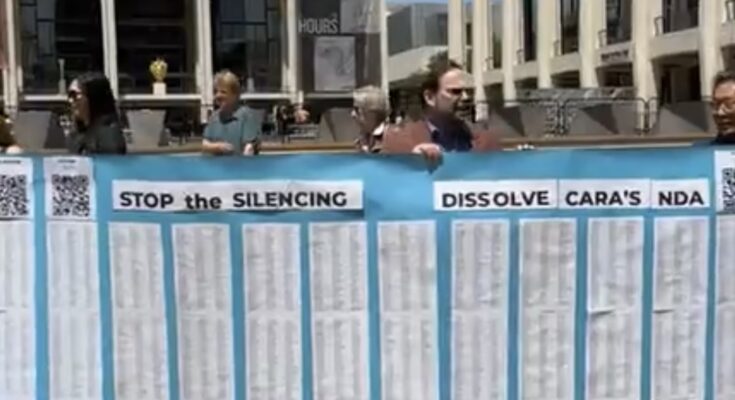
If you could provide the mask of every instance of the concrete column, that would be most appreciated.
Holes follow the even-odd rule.
[[[657,97],[656,71],[655,66],[651,58],[650,47],[650,41],[655,35],[655,29],[654,19],[660,12],[660,2],[633,0],[632,5],[632,12],[631,41],[633,57],[633,75],[636,98],[648,101]],[[639,117],[638,126],[644,129],[647,121],[650,128],[656,110],[647,108],[644,103],[639,103],[638,107]]]
[[[656,8],[652,1],[632,1],[632,38],[631,42],[633,47],[633,66],[634,84],[636,91],[636,97],[647,100],[651,98],[657,97],[654,66],[651,57],[649,42],[655,34],[655,29],[654,18],[659,15],[654,15]]]
[[[298,18],[299,8],[297,4],[297,0],[285,0],[285,13],[287,28],[287,41],[286,46],[288,50],[287,55],[288,72],[285,84],[290,93],[292,102],[296,103],[298,91],[300,86],[298,73],[299,69],[299,47]]]
[[[517,35],[518,21],[516,17],[516,8],[518,4],[518,0],[504,0],[502,4],[502,10],[503,16],[502,21],[502,59],[503,81],[503,96],[505,101],[511,101],[516,100],[517,94],[514,75],[514,68],[516,64],[516,52],[518,48]]]
[[[379,0],[379,15],[380,37],[381,73],[381,88],[388,96],[390,88],[389,85],[390,85],[388,73],[388,60],[389,56],[388,33],[388,28],[387,24],[388,12],[386,2],[386,0]]]
[[[604,11],[602,0],[583,0],[579,2],[580,6],[579,19],[579,30],[578,34],[579,42],[579,52],[581,61],[580,80],[580,86],[584,88],[595,88],[599,86],[598,76],[596,70],[597,63],[596,56],[596,51],[598,47],[598,33],[601,28],[600,17]],[[645,0],[648,2],[654,0]]]
[[[487,101],[484,88],[484,73],[487,69],[488,49],[487,43],[492,43],[489,26],[490,22],[488,16],[489,0],[472,0],[472,66],[474,85],[474,94],[476,117],[479,120],[486,119],[488,115]]]
[[[719,33],[723,16],[723,9],[719,0],[700,0],[699,21],[699,57],[701,89],[701,96],[706,97],[711,96],[711,86],[713,78],[723,67],[723,57],[721,49]]]
[[[114,0],[101,0],[101,13],[103,40],[104,64],[104,71],[110,82],[113,93],[117,99],[119,96],[119,80],[117,46],[116,19],[116,13]]]
[[[463,0],[448,0],[448,54],[450,59],[464,64],[465,60],[465,47],[466,42],[465,37],[464,14],[464,7]]]
[[[19,39],[15,34],[20,30],[16,28],[18,22],[16,8],[16,1],[4,1],[5,23],[7,45],[5,54],[7,65],[7,71],[4,76],[5,108],[14,116],[17,111],[19,103],[19,73],[21,69],[18,65],[18,47]]]
[[[538,26],[537,27],[537,44],[536,49],[538,68],[538,88],[552,88],[552,80],[550,70],[551,58],[554,58],[554,44],[557,39],[557,30],[558,18],[550,18],[546,16],[557,16],[558,0],[541,0],[537,2],[538,9],[536,9]]]
[[[213,77],[214,73],[213,68],[213,59],[211,33],[211,4],[210,0],[197,0],[199,15],[197,21],[198,53],[198,63],[200,67],[201,81],[201,97],[200,114],[203,122],[207,119],[207,114],[214,101],[213,96]]]

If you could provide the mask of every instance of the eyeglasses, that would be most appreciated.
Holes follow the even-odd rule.
[[[72,90],[68,92],[67,96],[69,100],[77,100],[81,95],[80,91]]]

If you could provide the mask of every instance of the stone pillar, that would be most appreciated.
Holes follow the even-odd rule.
[[[472,68],[474,84],[475,116],[479,120],[487,119],[488,113],[487,100],[484,85],[484,73],[487,69],[488,52],[489,50],[488,43],[492,43],[492,38],[490,32],[490,25],[491,21],[488,17],[489,15],[488,11],[490,6],[489,0],[472,0]]]
[[[465,49],[466,47],[464,19],[464,7],[463,0],[448,0],[448,52],[449,58],[460,63],[464,64],[465,60]]]
[[[506,102],[516,100],[517,94],[515,83],[514,70],[516,63],[516,52],[518,49],[518,44],[517,40],[518,34],[518,22],[516,8],[518,4],[518,0],[504,0],[502,4],[502,10],[503,16],[502,21],[502,59],[503,81],[503,97]]]
[[[554,56],[554,44],[557,39],[557,25],[560,22],[555,17],[557,14],[558,0],[542,0],[537,2],[538,9],[535,11],[538,17],[537,36],[537,49],[536,49],[538,68],[538,86],[540,89],[553,87],[550,70],[551,60]]]
[[[599,82],[596,69],[597,64],[596,53],[598,46],[598,33],[602,27],[601,22],[601,16],[604,15],[604,1],[600,0],[580,0],[579,25],[579,30],[578,34],[579,42],[579,51],[581,63],[580,78],[580,86],[584,88],[595,88],[599,86]],[[654,0],[645,0],[646,3]]]
[[[701,89],[701,96],[706,97],[711,96],[711,87],[714,76],[723,68],[723,57],[721,49],[719,33],[723,18],[723,9],[720,1],[716,0],[700,0],[699,21],[699,57]]]

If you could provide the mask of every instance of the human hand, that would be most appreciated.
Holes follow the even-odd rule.
[[[422,155],[427,161],[433,164],[437,163],[441,160],[442,156],[442,151],[441,147],[436,144],[432,143],[424,143],[414,146],[413,153]]]
[[[217,144],[217,148],[218,152],[226,154],[228,153],[232,153],[234,150],[233,146],[231,144],[224,142],[222,142]]]
[[[516,147],[516,150],[521,151],[526,151],[535,150],[535,146],[534,146],[530,144],[521,144]]]
[[[294,116],[295,122],[300,124],[308,122],[308,121],[310,117],[310,113],[307,111],[303,109],[298,109],[294,112]]]
[[[247,143],[245,147],[242,155],[249,156],[255,155],[255,148],[254,144],[250,143]]]

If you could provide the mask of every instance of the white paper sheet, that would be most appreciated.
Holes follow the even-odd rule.
[[[378,242],[380,285],[381,325],[381,368],[383,400],[420,400],[437,398],[437,377],[438,373],[436,312],[436,242],[435,225],[433,221],[417,221],[413,222],[383,222],[378,224]]]
[[[573,396],[574,352],[574,324],[576,257],[576,221],[567,219],[555,219],[551,220],[522,220],[520,238],[521,308],[521,399],[552,399],[567,400]]]
[[[314,54],[315,91],[334,91],[351,90],[355,88],[356,84],[356,73],[355,38],[348,36],[319,36],[315,37]]]
[[[113,310],[115,378],[115,392],[117,400],[151,400],[166,399],[169,395],[164,288],[164,275],[161,229],[158,224],[111,223],[109,227],[110,247],[110,260],[113,300]]]
[[[229,226],[216,224],[182,224],[173,226],[174,268],[176,272],[177,304],[178,308],[179,369],[182,400],[218,400],[232,397],[233,385],[233,345],[231,291],[232,270],[231,265]]]
[[[490,400],[506,399],[507,306],[510,234],[510,227],[508,221],[454,221],[452,225],[452,282],[453,286],[452,319],[452,398],[456,400],[473,400],[479,398]]]
[[[641,341],[640,336],[640,312],[632,312],[614,311],[608,312],[591,313],[588,317],[587,332],[587,399],[613,399],[626,400],[639,398],[640,366]]]
[[[733,377],[735,377],[735,343],[733,343],[733,338],[735,334],[735,305],[730,304],[718,306],[716,314],[715,363],[715,386],[716,400],[729,400],[735,398],[735,383],[733,383]]]
[[[636,400],[639,396],[641,337],[641,312],[644,234],[644,223],[642,218],[605,218],[589,220],[588,253],[588,276],[587,373],[587,400]]]
[[[16,222],[0,222],[0,399],[36,400],[35,382],[36,372],[35,358],[34,275],[34,249],[33,226],[31,222],[20,221]]]
[[[715,362],[715,388],[716,400],[727,400],[735,398],[735,346],[735,302],[735,245],[735,216],[720,216],[717,222],[717,266],[716,323]]]
[[[367,241],[366,224],[362,222],[348,223],[325,223],[311,224],[309,237],[313,342],[315,398],[326,400],[338,400],[343,399],[366,400],[370,398],[369,390],[367,300]]]
[[[44,159],[44,179],[46,202],[45,206],[47,218],[52,219],[77,220],[94,220],[96,215],[96,192],[93,168],[93,162],[91,158],[77,157],[50,157]]]
[[[49,353],[50,395],[51,399],[98,400],[101,396],[102,375],[101,356],[98,260],[98,241],[97,224],[89,222],[64,222],[56,221],[47,223],[47,247],[49,299]]]
[[[340,27],[342,33],[380,33],[380,22],[379,1],[373,0],[341,0],[340,11]]]
[[[10,157],[0,158],[0,219],[27,219],[32,218],[34,209],[33,176],[33,164],[32,159],[28,158]]]
[[[246,306],[246,318],[247,398],[251,400],[300,400],[302,393],[302,361],[300,288],[301,284],[300,239],[300,228],[298,224],[255,224],[243,226],[243,236]]]
[[[654,398],[663,400],[670,399],[700,399],[704,394],[706,303],[708,252],[709,236],[708,219],[704,217],[687,217],[683,218],[658,218],[655,222],[653,329],[653,358],[652,362]]]

